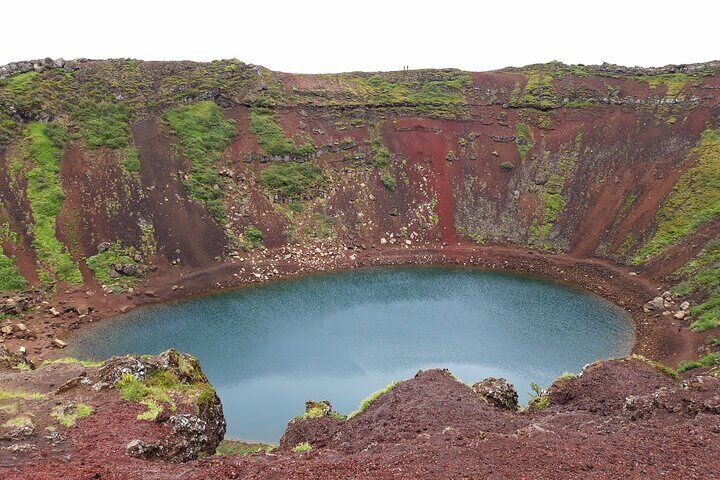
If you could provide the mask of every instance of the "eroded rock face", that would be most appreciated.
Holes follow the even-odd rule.
[[[100,389],[117,385],[125,376],[129,375],[139,380],[146,380],[157,372],[167,372],[178,378],[181,383],[189,385],[207,384],[208,389],[203,390],[196,400],[195,413],[180,413],[169,416],[166,421],[172,429],[170,434],[154,442],[147,442],[133,439],[126,447],[128,455],[149,459],[157,458],[177,462],[182,462],[213,454],[225,435],[226,424],[220,399],[210,387],[197,359],[189,355],[170,349],[154,357],[147,358],[132,356],[114,357],[106,362],[99,370],[100,380],[95,386]],[[160,421],[164,417],[159,417],[156,421]]]
[[[513,385],[509,383],[506,379],[502,378],[489,377],[471,386],[472,390],[482,399],[490,404],[500,408],[513,411],[518,409],[518,395]]]

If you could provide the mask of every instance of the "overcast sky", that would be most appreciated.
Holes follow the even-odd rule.
[[[403,68],[452,67],[478,71],[557,60],[567,63],[596,64],[605,61],[624,65],[659,66],[671,63],[688,63],[720,59],[719,19],[720,4],[717,0],[677,2],[628,0],[578,1],[526,0],[463,1],[337,0],[276,0],[223,2],[216,0],[185,1],[139,0],[65,0],[4,1],[0,1],[0,63],[35,58],[106,58],[129,57],[150,60],[205,60],[232,58],[282,71],[303,73],[320,72],[394,70]]]

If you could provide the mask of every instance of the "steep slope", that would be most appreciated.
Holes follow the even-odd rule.
[[[293,76],[232,60],[207,63],[173,62],[43,60],[0,67],[0,219],[3,225],[0,288],[14,291],[28,285],[59,293],[90,290],[123,293],[156,277],[175,278],[219,268],[236,258],[258,258],[285,247],[320,253],[355,248],[473,244],[524,248],[629,266],[650,281],[680,285],[676,293],[690,299],[693,309],[687,324],[700,331],[720,324],[717,241],[720,223],[720,151],[717,92],[720,87],[720,63],[713,63],[646,69],[552,63],[484,73],[438,70]]]

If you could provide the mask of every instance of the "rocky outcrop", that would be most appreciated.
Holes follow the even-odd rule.
[[[513,385],[509,383],[506,379],[502,378],[489,377],[475,384],[470,388],[483,400],[490,404],[500,408],[513,411],[518,409],[518,395]]]

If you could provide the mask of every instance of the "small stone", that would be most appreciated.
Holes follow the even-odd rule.
[[[688,310],[690,306],[690,303],[687,301],[685,301],[680,304],[680,309],[683,310]]]
[[[55,338],[54,340],[53,338],[52,344],[54,347],[59,348],[61,349],[66,347],[67,345],[67,343],[57,338]]]

